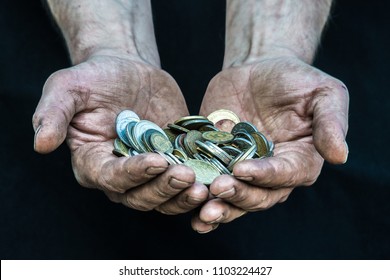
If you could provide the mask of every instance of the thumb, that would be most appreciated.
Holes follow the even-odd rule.
[[[71,73],[67,70],[60,70],[51,75],[47,80],[43,88],[42,95],[35,112],[33,116],[33,127],[35,132],[34,143],[34,150],[44,154],[52,152],[59,146],[60,146],[66,137],[68,127],[70,122],[77,111],[77,107],[80,102],[77,102],[76,94],[72,90],[73,83],[75,80],[70,77]]]
[[[346,162],[348,157],[348,147],[345,139],[348,128],[348,115],[349,99],[348,90],[342,82],[337,81],[334,87],[329,87],[324,89],[316,95],[313,116],[313,131],[314,145],[324,159],[333,164],[341,164]]]

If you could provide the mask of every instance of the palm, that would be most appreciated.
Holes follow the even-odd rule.
[[[295,58],[280,58],[259,61],[248,65],[227,69],[218,74],[210,83],[203,100],[200,113],[206,115],[217,109],[229,109],[237,113],[242,120],[251,122],[262,132],[275,143],[274,157],[261,160],[248,160],[237,163],[233,170],[234,177],[224,175],[214,180],[210,187],[210,192],[219,199],[208,201],[200,211],[199,215],[194,217],[192,224],[194,229],[205,232],[215,229],[219,223],[229,222],[247,212],[267,209],[276,203],[285,201],[295,186],[310,185],[314,183],[320,173],[324,158],[333,164],[345,162],[348,151],[344,141],[347,128],[348,94],[346,88],[341,82],[317,69]]]
[[[314,147],[313,142],[313,112],[318,100],[327,91],[342,86],[337,80],[315,68],[308,65],[296,59],[274,59],[240,67],[233,68],[223,71],[212,80],[207,91],[201,107],[201,114],[206,114],[221,108],[229,109],[235,112],[244,120],[252,122],[259,130],[276,143],[275,155],[282,157],[290,157],[289,161],[294,160],[296,152],[303,153],[306,157],[307,167],[315,165],[317,169],[313,175],[319,172],[323,161]],[[316,176],[305,182],[299,182],[305,184],[310,184],[314,182]]]
[[[67,90],[78,104],[77,113],[73,118],[70,124],[68,134],[68,142],[72,150],[88,143],[95,144],[111,140],[116,137],[114,123],[115,117],[122,109],[129,108],[139,114],[141,118],[151,120],[161,126],[184,115],[188,112],[183,98],[179,89],[175,82],[168,74],[163,71],[147,65],[123,59],[108,57],[98,57],[87,62],[59,72],[49,81],[54,83],[61,79],[66,79]]]
[[[133,157],[118,158],[112,154],[114,140],[117,136],[115,132],[115,117],[122,109],[130,109],[136,112],[141,118],[150,120],[161,126],[189,113],[184,100],[176,81],[164,71],[145,63],[121,57],[94,56],[87,61],[73,67],[56,72],[46,82],[41,99],[33,118],[33,124],[36,131],[35,140],[35,150],[44,153],[51,152],[66,138],[72,154],[72,164],[76,179],[83,186],[101,189],[114,201],[139,210],[148,210],[155,209],[167,214],[176,214],[186,212],[196,207],[206,199],[208,194],[207,188],[200,184],[194,184],[195,176],[190,168],[177,165],[168,167],[167,161],[156,153],[147,153]]]
[[[242,67],[232,68],[222,72],[211,82],[201,107],[201,113],[206,114],[216,109],[227,108],[235,112],[243,119],[253,123],[263,132],[272,138],[275,142],[279,143],[304,139],[309,140],[312,132],[313,99],[318,93],[319,88],[332,78],[324,73],[299,61],[271,60]]]

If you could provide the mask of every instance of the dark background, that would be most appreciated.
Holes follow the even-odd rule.
[[[110,202],[102,192],[81,188],[73,177],[68,149],[64,144],[51,155],[39,155],[33,151],[33,133],[31,119],[45,80],[53,71],[70,66],[61,36],[57,32],[39,1],[22,1],[2,0],[0,11],[0,202],[0,258],[5,259],[255,259],[390,259],[390,213],[389,92],[389,1],[336,1],[315,65],[345,82],[350,92],[350,129],[347,138],[350,150],[348,163],[342,166],[325,165],[319,179],[312,187],[296,189],[287,201],[263,212],[249,214],[229,224],[221,225],[217,231],[204,235],[193,232],[190,226],[190,214],[175,216],[165,216],[156,212],[138,212]],[[186,96],[192,114],[196,113],[209,80],[220,70],[223,56],[225,4],[223,0],[199,1],[164,0],[154,1],[155,25],[163,67],[175,78]]]

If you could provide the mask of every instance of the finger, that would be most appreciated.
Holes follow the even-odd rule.
[[[153,209],[175,196],[195,183],[195,175],[191,168],[181,165],[171,165],[164,173],[139,187],[127,191],[122,197],[122,202],[125,206],[142,211],[148,211]]]
[[[198,211],[197,213],[195,213],[191,220],[191,225],[193,229],[194,230],[201,234],[204,234],[212,231],[218,228],[219,224],[217,223],[213,224],[209,224],[204,222],[200,220],[199,213]]]
[[[68,86],[73,80],[68,74],[67,70],[60,70],[49,77],[44,86],[42,95],[33,117],[33,126],[35,131],[34,144],[34,149],[40,153],[48,153],[54,150],[64,141],[70,121],[77,112],[81,110],[82,104],[68,87]]]
[[[283,188],[277,189],[263,188],[243,182],[231,176],[224,175],[215,179],[213,183],[210,186],[210,192],[216,197],[220,198],[229,203],[237,207],[246,211],[259,211],[268,209],[276,204],[276,203],[283,202],[287,199],[293,188]]]
[[[304,142],[296,141],[295,142],[281,143],[276,145],[275,152],[275,156],[263,159],[253,159],[240,162],[235,165],[233,171],[234,176],[238,179],[257,186],[271,188],[277,188],[301,186],[308,186],[313,184],[319,176],[323,164],[323,160],[312,144]]]
[[[348,147],[345,140],[348,128],[348,113],[349,97],[347,87],[340,81],[335,81],[333,87],[322,89],[317,93],[314,99],[313,124],[313,137],[315,146],[323,158],[329,162],[335,164],[341,164],[347,162],[348,152]]]
[[[226,223],[230,222],[239,217],[247,213],[247,211],[236,207],[222,200],[217,198],[218,199],[213,199],[205,203],[200,210],[199,214],[199,218],[201,222],[208,224],[215,224]]]
[[[197,207],[206,201],[209,195],[209,191],[207,187],[201,183],[195,182],[194,184],[166,202],[162,204],[154,209],[164,214],[173,215],[179,214],[181,213],[185,213]]]
[[[124,157],[118,158],[111,153],[112,147],[111,141],[94,146],[91,144],[85,144],[73,153],[72,158],[72,163],[75,176],[79,183],[86,187],[98,188],[102,190],[117,193],[123,193],[132,188],[139,186],[152,179],[158,175],[166,171],[168,164],[161,156],[151,153],[147,153],[131,157]]]

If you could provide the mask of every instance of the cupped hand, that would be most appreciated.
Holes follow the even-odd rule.
[[[196,207],[207,198],[208,192],[205,186],[195,183],[195,176],[192,170],[184,166],[168,166],[167,162],[159,155],[150,153],[128,158],[118,158],[112,154],[114,140],[117,136],[115,132],[115,117],[122,109],[130,109],[136,112],[141,118],[150,120],[161,126],[188,114],[186,104],[178,86],[172,77],[161,69],[146,63],[123,57],[97,55],[90,57],[87,61],[72,67],[54,73],[46,81],[41,99],[33,117],[33,125],[35,132],[34,149],[41,153],[48,153],[54,150],[66,139],[71,152],[73,171],[78,182],[85,187],[102,189],[111,200],[139,210],[147,210],[156,209],[167,214],[174,214],[186,212]]]
[[[295,58],[283,57],[258,61],[247,65],[229,68],[221,72],[210,82],[201,106],[200,115],[207,115],[213,111],[222,108],[234,111],[242,120],[251,122],[269,139],[275,143],[274,158],[247,160],[234,165],[233,176],[224,175],[216,178],[210,187],[210,191],[216,198],[205,203],[192,221],[192,227],[199,232],[208,232],[214,229],[221,223],[227,223],[248,212],[267,209],[277,203],[285,201],[296,186],[309,186],[315,182],[321,171],[324,159],[333,164],[341,164],[347,160],[348,148],[345,141],[348,125],[348,110],[349,98],[347,89],[342,82],[315,68]]]

